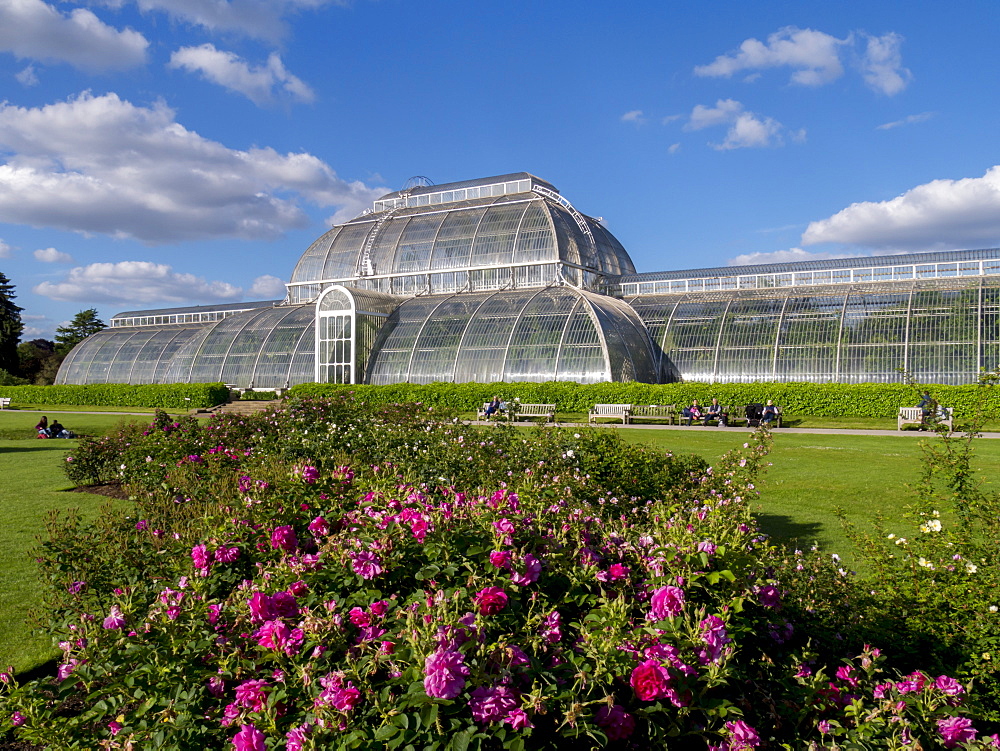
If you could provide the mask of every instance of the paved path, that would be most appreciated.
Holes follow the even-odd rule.
[[[772,434],[794,433],[824,435],[846,435],[911,437],[922,438],[933,437],[932,433],[914,430],[846,429],[787,427],[772,429]],[[595,425],[587,423],[564,423],[558,422],[553,424],[558,427],[575,428],[598,427],[605,428],[623,428],[643,430],[708,431],[737,431],[752,432],[748,428],[734,427],[721,428],[715,427],[657,424],[634,424],[624,425],[617,423],[599,423]],[[514,421],[515,425],[520,427],[540,424],[536,421]],[[1000,438],[1000,432],[984,432],[979,435],[984,438]],[[479,425],[488,425],[488,422],[471,420],[468,424]]]

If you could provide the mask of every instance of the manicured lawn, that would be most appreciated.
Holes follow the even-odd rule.
[[[0,410],[0,439],[28,439],[37,440],[34,428],[42,414],[48,415],[50,424],[56,416],[63,425],[77,434],[90,436],[101,435],[112,429],[123,421],[137,421],[148,424],[153,417],[142,415],[131,415],[126,413],[93,409],[99,414],[91,414],[87,412],[76,412],[64,406],[46,411]]]
[[[0,643],[0,667],[12,665],[19,671],[33,667],[56,655],[47,638],[32,636],[25,622],[29,609],[37,604],[39,590],[35,564],[28,554],[44,530],[45,520],[50,511],[78,508],[85,517],[93,517],[106,498],[92,494],[64,492],[73,486],[65,477],[62,468],[66,452],[77,444],[76,440],[0,440],[0,580],[0,631],[4,635]]]
[[[922,458],[919,443],[923,440],[940,440],[935,438],[841,435],[816,435],[775,432],[772,465],[760,481],[759,518],[766,532],[781,540],[798,540],[799,547],[817,542],[823,549],[840,554],[848,566],[855,564],[853,548],[833,510],[842,506],[851,522],[864,529],[879,513],[884,517],[888,528],[904,535],[912,535],[915,526],[904,518],[904,506],[914,498],[907,486],[919,477]],[[689,431],[622,430],[623,435],[638,443],[645,443],[678,453],[695,453],[712,462],[746,441],[747,431],[693,428]],[[975,442],[975,466],[990,488],[998,488],[996,479],[1000,474],[1000,440],[981,439]]]

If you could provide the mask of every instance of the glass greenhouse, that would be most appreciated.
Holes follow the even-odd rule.
[[[56,383],[115,383],[224,382],[241,388],[278,389],[305,382],[364,383],[498,381],[741,381],[894,382],[906,371],[923,382],[967,383],[1000,364],[1000,249],[970,250],[637,274],[625,249],[597,219],[580,213],[550,184],[524,172],[437,186],[419,186],[382,196],[366,213],[331,229],[306,249],[293,269],[285,300],[124,312],[113,317],[110,327],[81,342],[63,363]]]

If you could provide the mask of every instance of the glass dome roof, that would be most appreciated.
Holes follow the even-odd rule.
[[[330,229],[304,252],[294,269],[289,286],[293,302],[314,299],[322,285],[371,277],[389,277],[473,269],[562,264],[603,275],[634,274],[634,265],[622,245],[595,219],[581,214],[552,187],[524,172],[495,178],[426,187],[390,194],[375,202],[377,210]],[[533,286],[544,286],[553,280],[547,278]]]

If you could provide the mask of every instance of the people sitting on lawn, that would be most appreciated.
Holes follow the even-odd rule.
[[[75,434],[67,429],[55,419],[49,427],[49,436],[52,438],[74,438]]]
[[[484,412],[486,420],[495,414],[501,414],[505,408],[505,404],[498,395],[494,395],[492,399],[488,404]]]
[[[761,416],[761,423],[767,425],[776,420],[778,416],[778,411],[772,400],[768,400],[763,409]]]
[[[35,427],[39,438],[50,438],[49,427],[47,417],[43,415],[38,423]]]
[[[704,415],[704,425],[707,426],[710,420],[715,420],[718,422],[719,427],[726,427],[728,423],[728,413],[725,413],[717,398],[713,398],[711,404],[708,406]]]
[[[689,407],[683,408],[682,415],[687,421],[687,425],[692,425],[693,421],[696,420],[701,419],[702,415],[701,409],[698,405],[697,399],[694,399]]]

